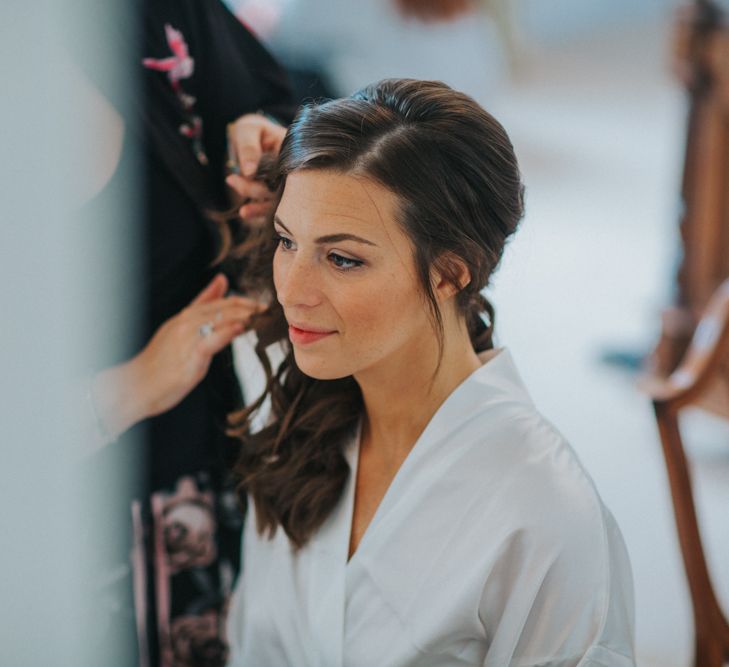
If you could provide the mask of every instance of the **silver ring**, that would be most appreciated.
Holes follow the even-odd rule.
[[[212,334],[214,330],[214,326],[212,322],[206,322],[199,326],[198,333],[202,338],[206,338]]]

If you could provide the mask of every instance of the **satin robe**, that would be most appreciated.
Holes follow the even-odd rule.
[[[357,436],[344,449],[352,472],[342,498],[322,528],[297,554],[280,528],[271,540],[256,533],[253,512],[249,512],[244,534],[243,574],[234,597],[228,623],[233,667],[284,666],[411,667],[481,665],[488,667],[629,667],[633,665],[633,582],[626,550],[616,523],[601,501],[592,481],[565,440],[536,410],[506,350],[502,350],[455,389],[432,418],[394,478],[352,558],[347,561],[359,444]]]

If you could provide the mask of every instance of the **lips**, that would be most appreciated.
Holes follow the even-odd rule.
[[[323,339],[336,333],[336,331],[318,329],[310,326],[311,325],[299,325],[289,324],[289,337],[293,344],[304,345],[313,343]]]

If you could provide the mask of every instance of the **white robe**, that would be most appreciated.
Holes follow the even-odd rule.
[[[455,389],[434,415],[396,475],[351,560],[347,562],[359,441],[357,436],[345,450],[352,471],[342,497],[325,524],[304,548],[296,553],[281,528],[271,540],[256,534],[253,509],[248,513],[244,535],[243,572],[231,606],[228,627],[233,667],[323,666],[330,667],[413,667],[470,665],[536,667],[628,667],[634,665],[632,577],[620,531],[568,443],[535,409],[506,350],[502,350]]]

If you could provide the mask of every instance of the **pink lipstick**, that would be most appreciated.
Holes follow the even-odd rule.
[[[289,336],[292,343],[300,345],[304,345],[313,343],[336,333],[335,331],[317,331],[298,327],[290,324],[289,327]]]

